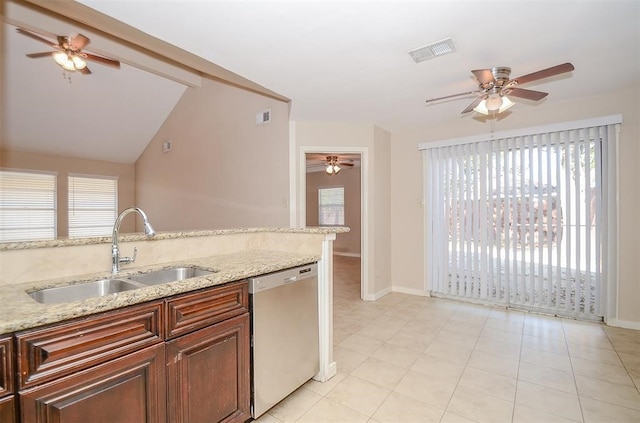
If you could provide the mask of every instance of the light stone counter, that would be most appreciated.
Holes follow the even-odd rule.
[[[117,278],[126,278],[133,274],[179,266],[199,266],[216,272],[210,275],[147,287],[74,302],[58,304],[40,304],[27,294],[43,288],[69,285],[78,282],[104,279],[114,277],[110,272],[80,275],[52,280],[37,281],[0,287],[0,334],[8,333],[120,308],[195,290],[205,288],[318,261],[320,256],[278,251],[255,250],[215,256],[193,260],[187,260],[124,270],[117,274]]]

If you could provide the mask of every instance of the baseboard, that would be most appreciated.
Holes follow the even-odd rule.
[[[312,378],[315,380],[321,382],[326,382],[330,379],[337,374],[337,364],[335,361],[330,363],[327,369],[327,371],[325,375],[320,375],[320,373],[318,373]]]
[[[629,329],[640,330],[640,322],[629,321],[616,319],[606,319],[605,317],[605,322],[608,326]]]
[[[400,286],[393,286],[392,288],[392,292],[396,292],[406,294],[420,296],[430,297],[430,295],[429,291],[422,290],[418,289],[408,288]]]
[[[375,301],[383,297],[393,291],[390,287],[369,295],[365,295],[363,299],[365,301]]]
[[[334,251],[333,254],[338,256],[353,257],[361,258],[361,254],[359,253],[340,252],[338,252]]]

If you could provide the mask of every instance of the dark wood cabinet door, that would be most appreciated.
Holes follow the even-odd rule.
[[[10,395],[0,399],[0,422],[5,423],[18,423],[17,416],[15,395]]]
[[[167,367],[168,422],[179,423],[244,422],[250,418],[249,328],[249,314],[247,313],[172,340],[166,343]]]
[[[20,391],[20,410],[23,423],[76,423],[80,422],[103,423],[130,423],[134,422],[155,423],[164,423],[166,419],[166,381],[164,369],[165,363],[165,345],[160,343],[91,368],[24,391]]]

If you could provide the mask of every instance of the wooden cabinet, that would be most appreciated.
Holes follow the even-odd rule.
[[[168,421],[175,423],[215,422],[243,422],[250,418],[249,327],[249,314],[238,316],[167,342],[167,371],[169,412]]]
[[[17,415],[16,400],[14,392],[15,387],[14,380],[13,361],[14,357],[13,350],[13,341],[11,337],[0,337],[0,422],[5,423],[13,423],[17,422]]]
[[[165,394],[166,390],[164,368],[165,361],[164,344],[160,343],[155,345],[79,372],[20,392],[20,397],[23,422],[44,423],[87,422],[98,423],[135,422],[162,423],[166,422]]]
[[[17,333],[15,337],[17,370],[0,368],[0,422],[44,423],[95,422],[144,422],[149,423],[244,422],[250,419],[250,343],[247,281],[242,281],[185,294],[42,328]],[[0,354],[3,347],[7,349],[5,366],[11,366],[13,339],[7,338],[6,346],[0,341]],[[6,382],[2,375],[17,375],[15,382]],[[2,396],[4,385],[10,395]]]
[[[250,344],[248,302],[248,284],[245,282],[176,297],[167,301],[167,336],[174,339],[167,341],[168,420],[172,423],[221,422],[243,422],[250,418]]]

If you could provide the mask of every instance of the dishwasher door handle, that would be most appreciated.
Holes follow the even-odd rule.
[[[285,284],[295,282],[297,280],[297,276],[291,276],[293,277],[285,278],[283,282]]]

